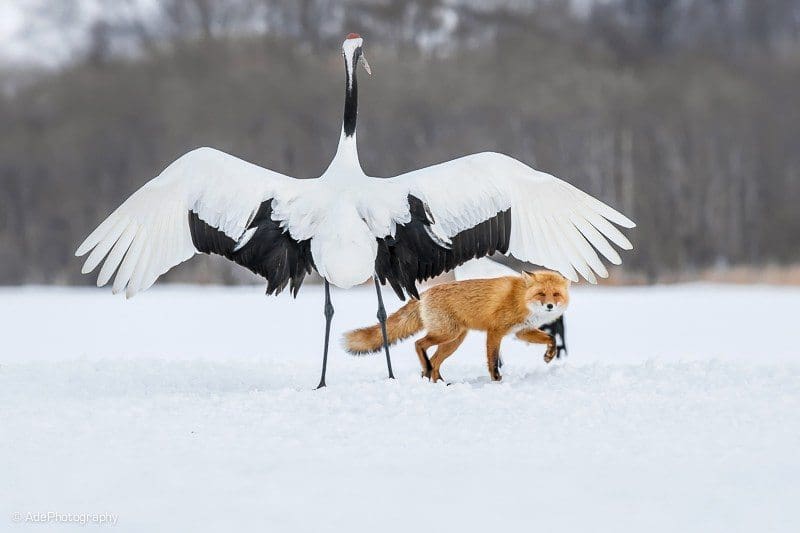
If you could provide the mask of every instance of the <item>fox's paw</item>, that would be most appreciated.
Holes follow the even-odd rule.
[[[557,353],[557,349],[555,345],[555,344],[548,346],[547,350],[544,355],[544,359],[545,363],[550,363],[553,359]]]

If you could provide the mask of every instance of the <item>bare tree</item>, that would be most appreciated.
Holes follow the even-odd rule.
[[[84,30],[88,38],[79,58],[58,70],[39,73],[0,70],[0,133],[0,282],[85,282],[71,253],[82,237],[118,203],[179,155],[200,145],[212,145],[292,175],[318,175],[334,148],[338,133],[342,84],[338,46],[344,31],[358,30],[366,36],[375,76],[364,84],[360,140],[363,166],[371,173],[389,175],[475,151],[498,149],[564,178],[630,214],[640,225],[632,234],[637,251],[626,258],[624,268],[653,280],[717,265],[792,263],[800,261],[800,150],[800,110],[795,101],[800,88],[799,1],[789,0],[738,3],[733,0],[616,0],[598,5],[587,18],[575,17],[558,2],[540,2],[527,7],[478,9],[475,3],[428,0],[406,3],[261,0],[164,0],[150,13],[131,0],[106,11]],[[224,262],[197,261],[169,275],[174,279],[237,281],[245,274]],[[75,11],[54,13],[58,20],[75,20]]]

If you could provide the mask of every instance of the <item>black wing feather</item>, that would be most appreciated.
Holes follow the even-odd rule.
[[[267,279],[267,294],[279,294],[289,283],[292,295],[296,296],[304,279],[315,267],[310,248],[310,240],[296,241],[280,226],[279,222],[272,220],[272,202],[270,198],[262,203],[247,229],[255,228],[255,232],[247,243],[237,251],[235,249],[237,242],[218,229],[206,223],[195,212],[189,211],[189,225],[194,246],[199,252],[221,255]]]
[[[510,209],[500,212],[491,218],[459,233],[451,239],[451,247],[444,247],[432,238],[428,230],[433,221],[430,212],[419,198],[409,194],[408,199],[411,219],[407,224],[397,224],[395,236],[378,239],[378,254],[376,260],[376,272],[381,283],[389,283],[400,298],[405,300],[405,292],[415,298],[419,298],[416,283],[436,276],[452,269],[474,258],[478,258],[498,252],[506,253],[508,249],[511,229],[511,214]]]

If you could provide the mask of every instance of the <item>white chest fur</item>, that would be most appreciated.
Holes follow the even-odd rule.
[[[551,323],[559,318],[565,311],[565,306],[560,305],[549,311],[542,305],[536,304],[528,305],[530,312],[524,323],[514,329],[518,331],[523,329],[538,328],[546,324]]]

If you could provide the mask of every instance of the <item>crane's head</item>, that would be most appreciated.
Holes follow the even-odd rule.
[[[371,69],[363,53],[363,39],[358,33],[348,33],[342,46],[342,51],[346,64],[349,73],[354,73],[354,70],[358,63],[362,64],[368,75],[371,75]]]

